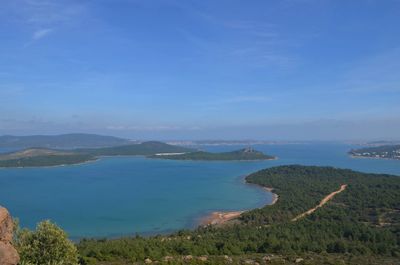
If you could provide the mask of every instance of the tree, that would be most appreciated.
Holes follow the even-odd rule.
[[[16,238],[16,244],[21,260],[21,264],[44,265],[42,264],[57,265],[78,265],[78,254],[75,245],[67,238],[67,234],[59,227],[49,221],[43,221],[37,225],[36,230],[32,231],[26,229],[18,230]]]

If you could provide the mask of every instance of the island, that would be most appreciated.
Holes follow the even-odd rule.
[[[349,153],[352,157],[359,158],[369,158],[390,159],[395,159],[400,160],[400,145],[383,145],[385,146],[380,146],[370,147],[358,149],[351,150]]]
[[[223,224],[202,225],[193,230],[182,230],[174,233],[143,237],[139,236],[116,239],[83,239],[77,245],[81,258],[88,264],[141,264],[145,263],[176,264],[334,264],[398,264],[400,252],[399,232],[400,228],[400,177],[386,174],[370,174],[330,167],[287,165],[260,170],[246,177],[247,182],[269,189],[280,197],[275,204],[237,214],[233,218]],[[221,219],[233,217],[221,215]]]
[[[214,153],[210,152],[200,151],[181,153],[162,153],[149,156],[151,158],[157,158],[175,160],[188,160],[211,161],[239,161],[262,160],[269,160],[276,159],[276,157],[265,154],[252,148],[246,148],[238,150],[229,152]]]
[[[109,147],[65,150],[61,150],[42,148],[30,148],[19,151],[4,154],[0,154],[0,167],[40,167],[57,166],[78,164],[97,160],[99,157],[108,156],[149,156],[157,154],[170,153],[183,153],[196,151],[194,149],[178,146],[170,145],[165,143],[154,141],[148,141],[142,143]]]

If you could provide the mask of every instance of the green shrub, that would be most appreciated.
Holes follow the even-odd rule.
[[[16,234],[16,241],[15,243],[21,259],[21,264],[32,265],[78,265],[78,256],[76,247],[72,242],[68,240],[67,235],[61,228],[49,221],[44,221],[38,224],[35,231],[31,231],[26,229],[18,230]]]

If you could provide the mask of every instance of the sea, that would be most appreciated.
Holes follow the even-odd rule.
[[[261,169],[282,165],[305,165],[330,166],[341,168],[347,168],[363,172],[392,174],[400,176],[400,160],[353,158],[346,153],[351,149],[360,147],[354,145],[339,143],[313,142],[312,143],[255,145],[253,148],[278,157],[278,160],[260,161],[230,161],[226,162],[214,161],[177,161],[147,158],[138,156],[120,157],[105,157],[93,162],[77,165],[42,168],[22,168],[0,169],[0,204],[8,209],[14,217],[18,218],[21,226],[34,229],[38,222],[49,219],[64,229],[73,241],[85,238],[115,238],[124,236],[165,234],[182,229],[193,229],[198,225],[201,218],[214,211],[226,211],[247,210],[264,206],[272,202],[272,194],[255,185],[246,184],[244,180],[245,176]],[[200,149],[213,152],[230,151],[245,147],[236,145],[224,146],[199,146]],[[11,149],[1,149],[0,152],[7,152]]]

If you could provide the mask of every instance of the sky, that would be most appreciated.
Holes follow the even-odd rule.
[[[400,140],[400,0],[261,0],[247,1],[225,0],[151,0],[0,0],[0,134],[30,135],[35,134],[53,134],[77,132],[106,134],[136,139],[225,139],[296,140]]]

